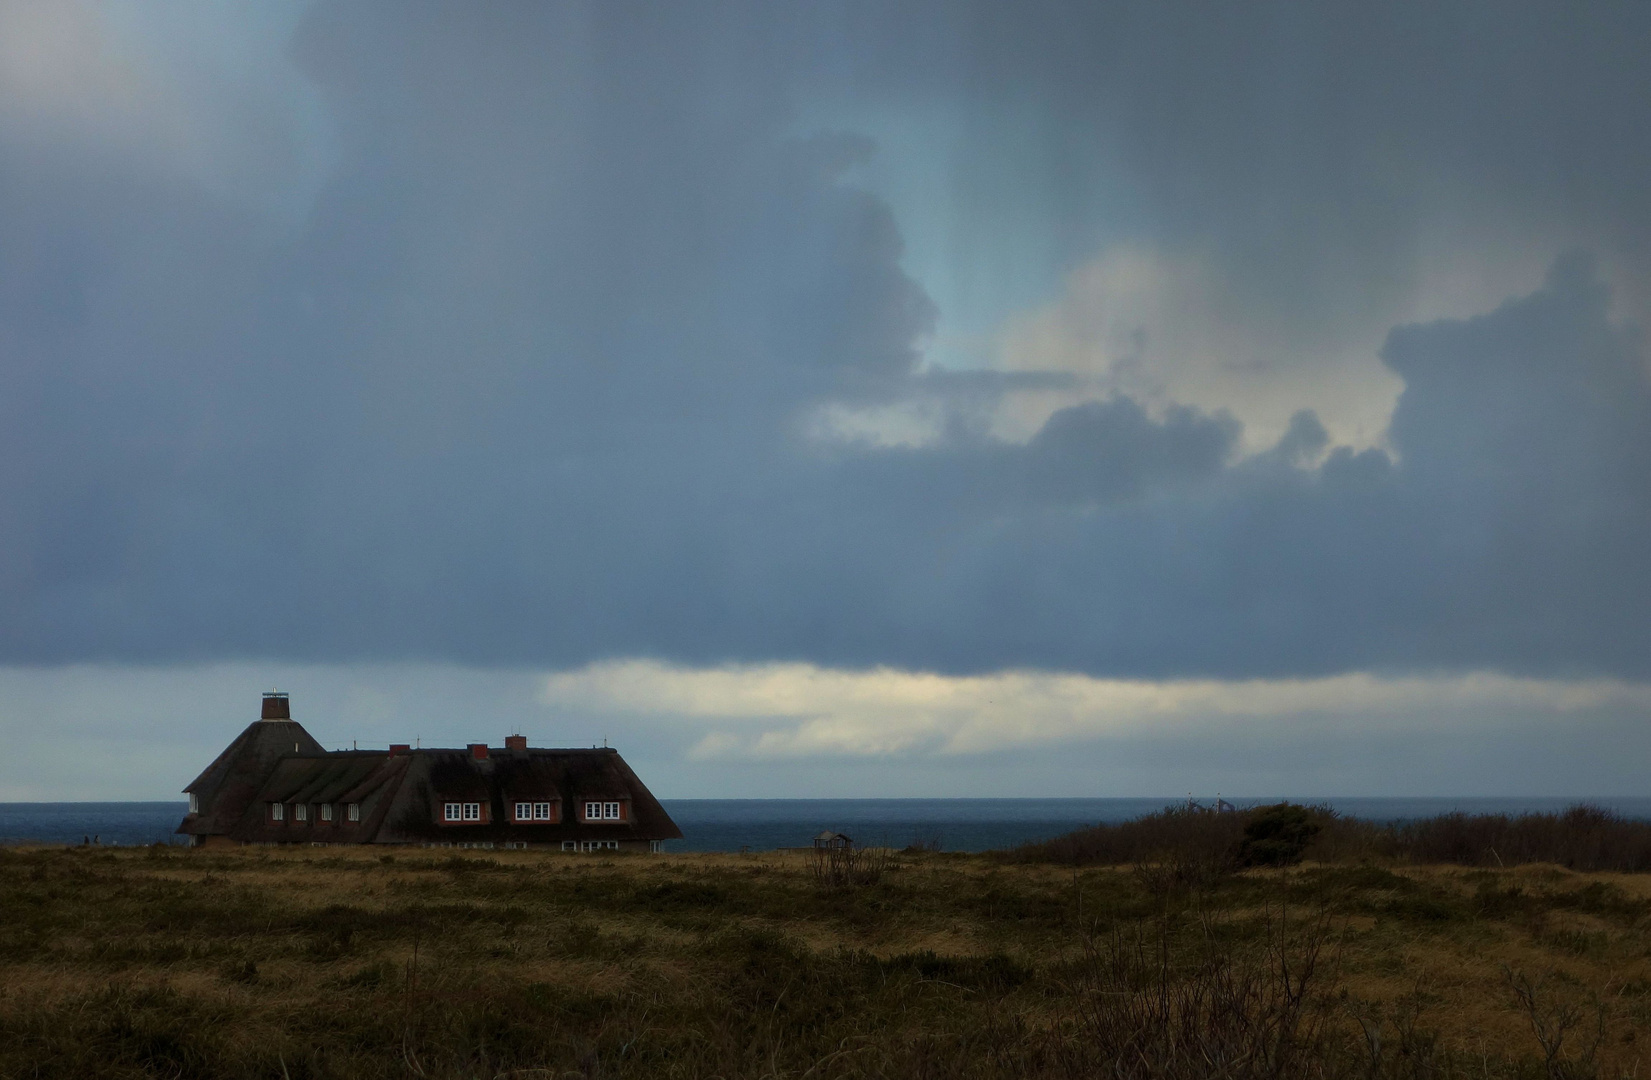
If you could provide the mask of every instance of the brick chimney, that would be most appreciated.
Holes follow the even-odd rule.
[[[411,744],[389,744],[389,754],[391,757],[408,755],[411,748]]]
[[[291,719],[288,693],[271,691],[263,693],[261,719],[267,721],[286,721]]]
[[[521,735],[511,735],[506,737],[505,742],[505,749],[512,751],[518,751],[525,752],[527,749],[527,740],[525,736]]]
[[[474,760],[484,760],[488,759],[488,745],[484,743],[479,744],[468,744],[468,749]]]

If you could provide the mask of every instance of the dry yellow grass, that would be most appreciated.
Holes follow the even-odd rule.
[[[1149,1076],[1633,1075],[1651,1011],[1651,876],[1577,873],[1541,866],[1489,871],[1446,867],[1312,865],[1231,875],[1195,891],[1176,891],[1127,867],[1078,870],[959,855],[901,855],[877,883],[835,892],[817,887],[804,854],[605,857],[507,852],[458,855],[342,849],[123,852],[15,848],[0,852],[0,1076],[402,1076],[593,1075],[620,1076],[1086,1075],[1118,1065],[1120,1047],[1161,1021],[1114,1007],[1158,994],[1245,993],[1256,1031],[1283,1024],[1301,1045],[1274,1061],[1197,1073],[1188,1050],[1158,1047]],[[1282,1013],[1272,972],[1316,949],[1320,960],[1300,1015]],[[1547,1056],[1513,987],[1534,984],[1536,1022],[1568,1025],[1558,1054]],[[1250,1045],[1197,1003],[1177,1025],[1212,1025],[1203,1045]],[[1359,1019],[1383,1032],[1383,1052],[1371,1056]]]

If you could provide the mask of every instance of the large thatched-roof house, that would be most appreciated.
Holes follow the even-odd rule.
[[[287,694],[264,694],[262,718],[245,729],[186,790],[190,809],[178,830],[198,846],[218,844],[408,844],[434,846],[660,851],[663,841],[683,834],[615,749],[530,749],[524,736],[508,736],[502,749],[474,743],[463,749],[424,749],[393,743],[388,750],[325,751],[291,716]]]

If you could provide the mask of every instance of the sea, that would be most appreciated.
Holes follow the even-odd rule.
[[[683,839],[666,842],[666,851],[758,851],[807,846],[823,829],[847,834],[859,845],[903,847],[916,844],[944,851],[979,852],[1043,840],[1098,823],[1129,820],[1188,800],[1169,798],[782,799],[660,800],[684,833]],[[174,832],[187,809],[185,802],[0,803],[0,844],[45,844],[127,846],[183,842]],[[1446,797],[1392,798],[1366,797],[1291,797],[1288,801],[1328,806],[1344,815],[1380,822],[1411,820],[1450,812],[1511,814],[1557,811],[1582,802],[1631,818],[1651,821],[1651,797],[1586,798]],[[1282,797],[1228,800],[1241,807],[1282,801]]]

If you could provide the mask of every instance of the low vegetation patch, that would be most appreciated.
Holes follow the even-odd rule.
[[[871,863],[833,868],[811,854],[603,856],[508,852],[435,858],[415,852],[0,849],[0,1077],[462,1078],[685,1077],[1027,1077],[1567,1080],[1634,1076],[1651,1030],[1651,876],[1566,870],[1557,859],[1520,866],[1517,832],[1493,832],[1501,862],[1422,866],[1401,847],[1364,846],[1351,862],[1321,857],[1344,824],[1312,808],[1195,817],[1177,812],[1007,857],[884,851]],[[1398,846],[1435,833],[1386,829],[1376,839]],[[1615,857],[1605,841],[1588,858]]]
[[[1559,813],[1531,813],[1514,816],[1453,814],[1385,825],[1343,817],[1327,807],[1283,803],[1223,813],[1206,808],[1173,806],[1132,821],[1099,825],[1044,842],[1025,845],[1008,854],[1011,860],[1085,866],[1140,864],[1171,866],[1195,878],[1251,866],[1288,865],[1304,859],[1326,862],[1390,861],[1500,868],[1544,862],[1576,871],[1651,872],[1651,822],[1630,820],[1598,807],[1578,805]]]

